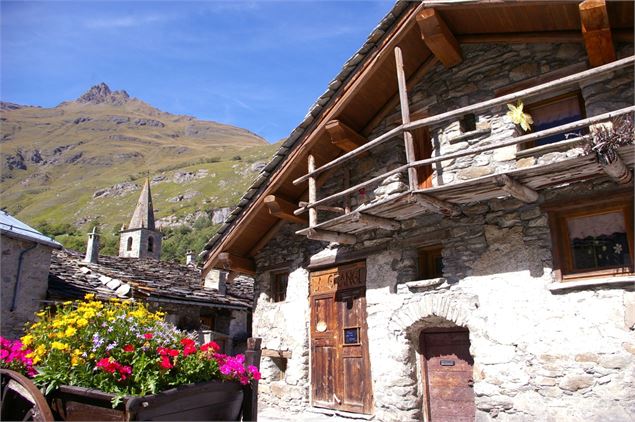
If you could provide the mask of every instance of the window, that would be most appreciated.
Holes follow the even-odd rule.
[[[588,277],[620,275],[633,273],[633,206],[632,192],[616,195],[606,195],[607,199],[596,198],[591,202],[550,209],[550,220],[554,257],[554,268],[556,276],[559,280],[565,280]]]
[[[533,118],[532,132],[538,132],[550,128],[577,121],[585,118],[584,103],[580,93],[576,92],[562,95],[532,104],[527,104],[525,110]],[[523,144],[522,148],[526,149],[549,144],[557,142],[565,139],[565,134],[558,134],[543,138],[532,142]]]
[[[273,275],[272,284],[271,288],[272,294],[272,300],[275,302],[281,302],[285,301],[286,297],[286,293],[288,282],[288,273],[278,273]]]
[[[272,363],[273,363],[271,380],[273,381],[284,380],[286,375],[287,365],[287,358],[281,357],[270,357]]]
[[[421,279],[428,279],[439,278],[443,276],[442,247],[438,245],[430,247],[422,248],[418,249],[418,277]]]
[[[148,240],[147,251],[149,252],[153,252],[153,246],[154,241],[153,237],[149,237]]]
[[[126,249],[127,251],[131,251],[132,249],[132,245],[133,241],[132,237],[129,237],[127,240],[127,245]]]

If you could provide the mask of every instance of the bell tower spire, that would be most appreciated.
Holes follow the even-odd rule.
[[[119,257],[160,259],[161,241],[162,236],[160,232],[156,231],[152,201],[149,176],[146,179],[133,214],[127,229],[122,229],[120,233],[120,238]]]

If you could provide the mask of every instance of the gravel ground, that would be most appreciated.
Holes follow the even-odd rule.
[[[272,408],[267,408],[259,410],[258,414],[258,422],[303,421],[309,422],[313,421],[344,422],[365,422],[365,419],[348,418],[336,415],[329,415],[316,412],[306,411],[299,413],[284,412],[284,411]]]

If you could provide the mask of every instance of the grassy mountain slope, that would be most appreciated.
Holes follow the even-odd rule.
[[[107,85],[102,84],[92,88],[80,98],[49,109],[3,103],[0,111],[1,127],[0,156],[1,163],[0,202],[11,213],[29,224],[69,224],[83,233],[97,223],[102,231],[110,233],[129,221],[146,174],[153,179],[152,189],[156,218],[175,223],[195,213],[234,205],[257,174],[261,163],[267,161],[276,148],[249,131],[231,126],[163,112],[121,91],[111,92]]]

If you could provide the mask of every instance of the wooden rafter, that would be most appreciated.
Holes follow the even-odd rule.
[[[411,197],[408,202],[416,203],[422,207],[430,211],[448,216],[454,216],[460,214],[461,210],[458,206],[449,202],[433,197],[433,196],[420,193],[414,193]]]
[[[616,55],[613,43],[610,25],[605,0],[584,0],[579,6],[582,33],[590,65],[594,67],[609,63],[616,59]]]
[[[370,229],[375,227],[387,230],[394,231],[401,229],[401,224],[397,221],[391,219],[365,214],[359,212],[355,212],[351,214],[351,222],[360,222],[366,225]]]
[[[532,189],[524,185],[513,179],[509,176],[505,174],[500,174],[495,177],[496,184],[503,190],[515,198],[523,202],[527,203],[531,203],[537,201],[539,197],[538,193]]]
[[[614,157],[611,159],[606,155],[600,155],[599,160],[601,166],[605,173],[613,180],[619,184],[626,184],[630,183],[633,179],[633,175],[630,169],[624,163],[619,155],[615,153]]]
[[[302,224],[306,224],[306,220],[303,218],[294,214],[294,211],[296,207],[293,203],[279,196],[273,195],[269,195],[265,197],[264,202],[268,209],[270,214],[280,219],[295,223]]]
[[[333,144],[345,152],[351,151],[363,144],[368,140],[344,123],[338,120],[331,120],[325,124],[325,129],[331,139],[332,144]]]
[[[219,255],[218,260],[224,269],[230,271],[250,275],[255,275],[256,271],[256,264],[252,259],[239,256],[232,254],[229,252],[221,252]]]
[[[295,232],[298,234],[306,234],[307,238],[314,240],[333,242],[341,244],[355,244],[357,240],[356,236],[350,234],[346,234],[337,232],[319,229],[310,228]]]
[[[462,58],[460,47],[457,40],[440,15],[432,8],[422,10],[417,14],[416,18],[423,40],[432,53],[443,63],[447,69],[461,62]]]

